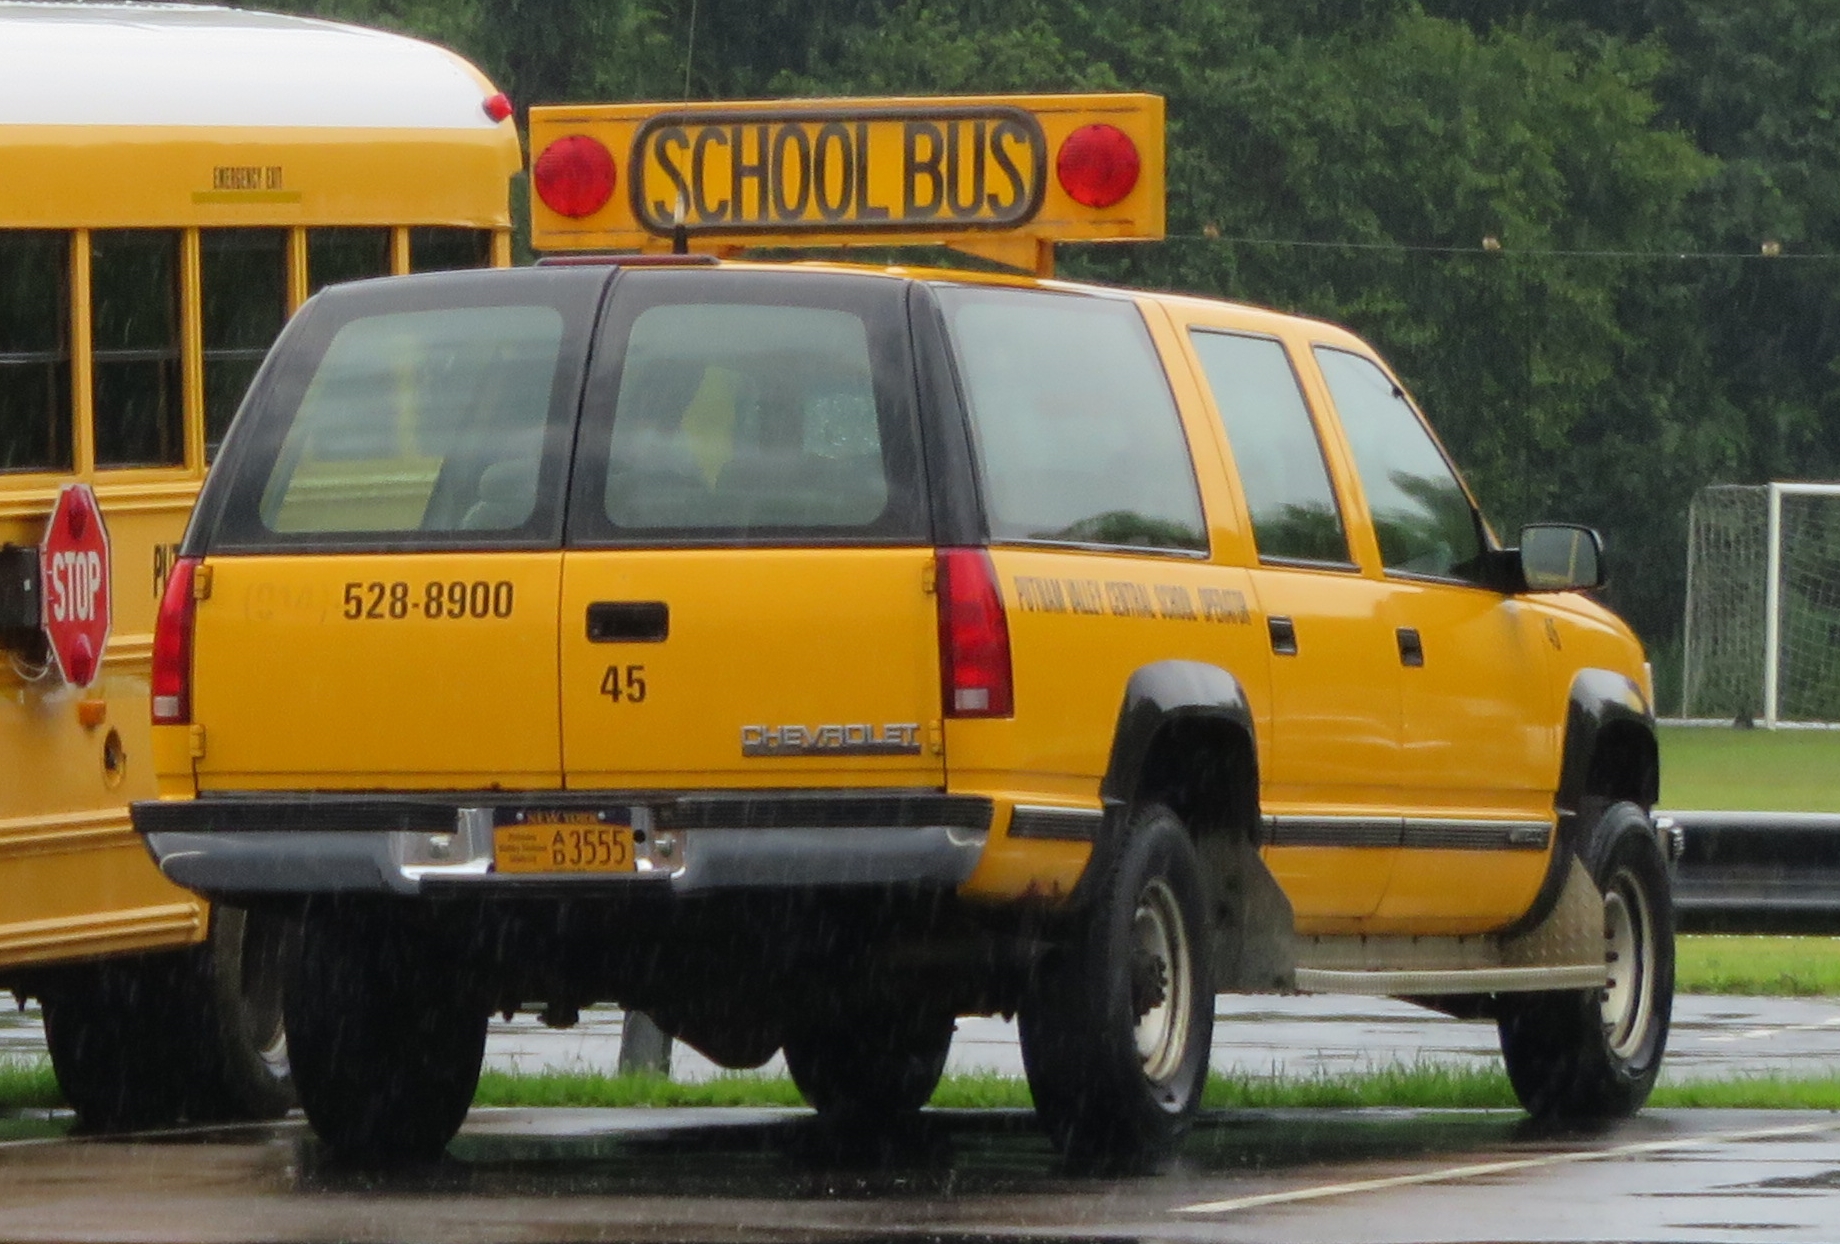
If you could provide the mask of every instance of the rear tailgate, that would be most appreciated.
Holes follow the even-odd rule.
[[[571,500],[561,615],[563,743],[567,784],[578,789],[745,787],[943,787],[937,609],[930,587],[933,562],[902,281],[881,277],[777,271],[684,269],[628,272],[615,286],[588,391]]]
[[[562,496],[588,338],[605,274],[525,271],[374,282],[325,293],[284,338],[231,437],[200,511],[208,535],[194,636],[193,706],[195,769],[200,790],[553,788],[561,785],[557,660]]]

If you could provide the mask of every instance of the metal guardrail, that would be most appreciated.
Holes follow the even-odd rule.
[[[1657,825],[1674,833],[1678,847],[1673,893],[1678,928],[1683,932],[1782,933],[1840,933],[1840,814],[1706,811],[1656,811]]]

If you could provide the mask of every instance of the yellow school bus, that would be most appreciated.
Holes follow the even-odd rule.
[[[291,313],[323,286],[356,278],[509,263],[508,180],[522,165],[510,104],[476,68],[447,50],[380,31],[248,11],[198,6],[0,3],[0,676],[0,985],[42,999],[52,1057],[64,1092],[92,1126],[278,1113],[291,1099],[275,966],[286,926],[260,914],[208,905],[162,878],[130,828],[127,801],[152,793],[148,674],[156,608],[197,489],[269,345]],[[68,489],[86,489],[107,530],[98,589],[110,624],[95,661],[60,660],[50,636],[54,584],[43,551],[54,504]]]

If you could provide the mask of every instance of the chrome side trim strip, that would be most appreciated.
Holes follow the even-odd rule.
[[[1601,988],[1607,980],[1607,966],[1600,963],[1536,967],[1513,967],[1439,970],[1351,971],[1299,968],[1295,972],[1295,986],[1300,992],[1346,994],[1369,996],[1407,996],[1547,991]]]
[[[1263,818],[1262,842],[1268,846],[1291,847],[1385,848],[1400,847],[1415,849],[1545,851],[1552,840],[1553,826],[1548,822],[1517,820],[1364,817],[1352,816],[1267,816]]]
[[[1534,821],[1408,819],[1403,822],[1402,845],[1409,848],[1477,850],[1545,850],[1551,841],[1553,828],[1550,823]]]
[[[1008,830],[1008,838],[1095,841],[1103,821],[1103,813],[1099,810],[1018,804],[1014,808]]]

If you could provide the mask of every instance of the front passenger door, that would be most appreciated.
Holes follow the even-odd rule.
[[[1340,417],[1373,525],[1389,590],[1387,631],[1402,678],[1404,729],[1402,784],[1408,799],[1400,856],[1375,921],[1451,933],[1477,932],[1506,923],[1526,909],[1544,877],[1554,817],[1560,706],[1549,693],[1547,640],[1537,614],[1514,597],[1482,583],[1486,548],[1480,517],[1451,465],[1398,385],[1371,358],[1319,344],[1314,353]]]

